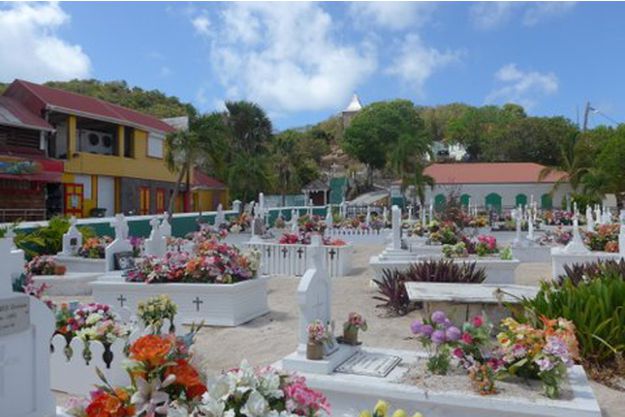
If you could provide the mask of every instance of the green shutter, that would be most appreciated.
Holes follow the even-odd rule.
[[[488,210],[494,210],[498,212],[501,212],[502,206],[502,198],[499,194],[495,193],[491,193],[486,196],[485,201],[485,205]]]
[[[527,196],[524,194],[518,194],[517,196],[516,194],[515,205],[517,208],[519,205],[524,206],[526,206],[528,201]]]

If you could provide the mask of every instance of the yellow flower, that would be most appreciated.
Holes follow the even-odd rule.
[[[418,412],[417,412],[412,416],[415,417],[424,417],[422,413]]]
[[[365,410],[360,413],[359,417],[372,417],[371,413],[367,410]]]
[[[380,400],[379,400],[375,406],[374,409],[374,416],[377,417],[386,417],[387,412],[389,407],[389,405],[386,401]]]
[[[393,413],[392,417],[407,417],[406,411],[399,409]]]

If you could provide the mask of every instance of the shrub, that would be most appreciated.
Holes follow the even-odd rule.
[[[625,351],[625,281],[622,275],[604,265],[598,265],[600,272],[591,279],[566,278],[560,283],[543,283],[538,293],[534,299],[525,299],[523,303],[526,310],[526,319],[544,316],[553,319],[561,317],[572,321],[576,328],[576,335],[578,339],[582,358],[589,364],[599,366],[608,366],[621,357]],[[594,274],[593,266],[588,266],[586,270]]]
[[[461,263],[455,263],[451,260],[440,259],[442,260],[428,260],[410,265],[406,271],[390,270],[384,270],[382,279],[373,281],[378,287],[379,295],[374,297],[374,299],[384,302],[377,307],[384,307],[396,314],[403,315],[408,313],[412,307],[404,284],[411,281],[416,282],[481,283],[486,279],[486,271],[482,268],[477,268],[476,262]]]
[[[14,241],[17,247],[24,250],[29,259],[39,255],[55,255],[62,250],[62,238],[69,228],[69,220],[63,217],[56,216],[49,220],[47,226],[40,227],[28,232],[17,231]],[[95,235],[93,229],[86,227],[78,227],[79,230],[83,236],[83,240]]]
[[[564,274],[558,276],[556,281],[558,285],[562,285],[567,278],[571,280],[573,285],[577,285],[582,282],[598,278],[606,274],[615,274],[620,276],[625,279],[625,260],[621,259],[619,261],[613,260],[607,260],[594,262],[566,265],[564,265]]]

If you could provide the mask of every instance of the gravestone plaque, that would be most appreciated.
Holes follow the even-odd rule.
[[[21,295],[17,295],[14,297],[4,298],[0,299],[0,337],[24,331],[30,326],[29,299],[27,296]]]
[[[115,270],[127,271],[135,267],[135,261],[133,256],[133,252],[127,251],[123,252],[119,252],[114,254],[115,266]]]
[[[336,368],[335,372],[367,376],[379,377],[384,378],[401,362],[401,358],[397,356],[379,353],[374,353],[362,351],[359,351]]]

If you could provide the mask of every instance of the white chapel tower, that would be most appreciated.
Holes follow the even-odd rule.
[[[354,93],[350,102],[347,107],[343,110],[342,115],[343,127],[344,129],[348,127],[352,119],[363,107],[357,94]]]

